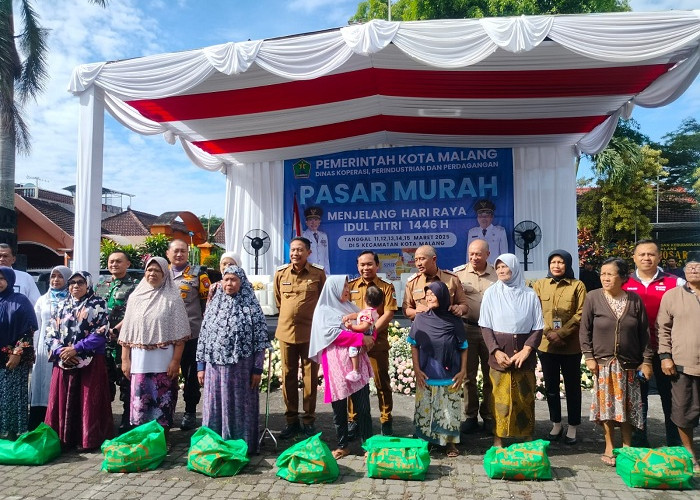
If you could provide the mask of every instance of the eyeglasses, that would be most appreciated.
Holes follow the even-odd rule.
[[[72,280],[68,282],[68,286],[83,286],[87,284],[88,283],[84,280]]]
[[[700,265],[686,265],[685,267],[685,271],[687,272],[696,273],[700,273]]]

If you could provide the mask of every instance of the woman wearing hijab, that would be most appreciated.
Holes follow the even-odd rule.
[[[47,332],[53,330],[51,319],[56,314],[61,303],[68,298],[68,280],[72,272],[67,266],[55,266],[51,272],[49,282],[50,289],[39,298],[34,307],[37,319],[39,323],[39,328],[34,335],[34,344],[36,359],[32,372],[31,381],[31,395],[29,425],[29,430],[33,430],[45,419],[48,403],[53,365],[49,361],[49,352],[46,344]]]
[[[33,335],[37,328],[37,321],[30,300],[22,294],[14,292],[15,274],[11,268],[2,266],[0,270],[0,439],[12,439],[27,431],[28,421],[27,409],[28,403],[28,382],[30,369],[34,360]]]
[[[144,278],[130,295],[118,340],[122,348],[122,372],[131,382],[130,424],[136,426],[155,420],[168,432],[173,422],[179,387],[177,383],[185,342],[191,335],[187,314],[178,288],[174,283],[166,260],[161,257],[151,257],[146,264]]]
[[[233,265],[224,270],[222,281],[207,306],[197,346],[198,378],[204,389],[204,400],[202,424],[220,434],[225,440],[242,439],[246,441],[249,454],[257,454],[259,445],[259,389],[265,353],[270,347],[266,319],[256,298],[251,284],[240,267]]]
[[[494,436],[494,446],[502,446],[502,437],[519,437],[530,438],[534,432],[535,412],[535,383],[536,351],[541,341],[544,324],[540,302],[534,291],[526,286],[516,255],[506,253],[499,256],[494,263],[498,280],[485,291],[481,307],[479,323],[489,354],[490,376],[493,386],[492,409],[495,421]]]
[[[45,422],[57,432],[64,448],[77,447],[87,450],[94,449],[113,436],[113,418],[111,408],[111,398],[105,358],[105,348],[108,323],[106,305],[103,299],[94,294],[91,274],[83,270],[72,274],[68,280],[69,297],[58,305],[57,312],[51,319],[53,328],[46,332],[46,341],[49,353],[49,360],[54,362]]]
[[[455,445],[460,442],[461,402],[462,385],[466,376],[467,346],[466,334],[462,320],[449,311],[450,301],[450,292],[444,282],[436,281],[425,286],[425,300],[429,310],[415,316],[407,341],[412,345],[412,355],[416,381],[416,392],[414,422],[416,430],[415,436],[441,446],[446,446],[447,457],[457,457],[459,452]]]
[[[649,324],[645,306],[640,296],[622,289],[622,285],[627,281],[629,271],[628,264],[620,258],[611,258],[603,262],[600,273],[602,288],[589,292],[582,313],[579,336],[581,348],[588,368],[594,376],[593,400],[591,405],[590,420],[603,426],[605,437],[605,449],[601,459],[605,465],[616,466],[616,460],[613,454],[613,434],[615,426],[621,426],[623,446],[631,446],[633,428],[644,429],[641,394],[640,375],[646,380],[651,379],[653,351],[649,343]]]
[[[234,252],[223,252],[220,257],[220,271],[222,278],[225,271],[228,267],[233,266],[241,266],[241,261],[240,256]],[[221,285],[221,281],[217,281],[212,283],[209,289],[207,299],[207,303],[212,299],[216,291]]]
[[[568,415],[568,426],[564,442],[570,445],[576,444],[576,430],[581,421],[581,351],[578,332],[586,293],[585,283],[575,279],[572,267],[572,256],[561,248],[550,253],[548,257],[548,277],[536,281],[533,287],[541,302],[545,325],[542,341],[538,350],[543,375],[550,418],[553,426],[547,437],[551,441],[558,441],[563,435],[560,392],[560,372],[563,377]]]
[[[347,397],[351,397],[357,414],[358,432],[363,441],[372,436],[368,382],[373,376],[367,352],[374,344],[375,336],[344,330],[343,326],[347,316],[360,311],[351,301],[347,275],[333,275],[328,277],[321,293],[313,315],[309,348],[309,358],[322,365],[324,380],[324,403],[331,403],[333,411],[333,419],[337,434],[338,446],[333,452],[334,458],[339,459],[348,455]],[[350,346],[366,348],[360,352],[358,368],[361,377],[356,381],[346,380],[346,374],[353,369],[351,358],[347,355]]]

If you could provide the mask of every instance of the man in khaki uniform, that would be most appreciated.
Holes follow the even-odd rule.
[[[388,327],[394,316],[394,312],[398,309],[395,292],[393,284],[377,277],[377,272],[379,268],[379,259],[377,254],[371,251],[363,251],[357,259],[357,268],[361,276],[349,282],[351,300],[360,310],[365,308],[364,300],[366,291],[370,285],[374,285],[382,291],[384,296],[383,304],[376,309],[379,317],[374,326],[377,333],[376,343],[368,353],[374,374],[374,378],[380,410],[381,431],[383,435],[393,435],[391,411],[393,407],[392,392],[388,370],[389,366],[389,356]],[[350,398],[348,400],[348,430],[350,437],[357,432],[357,425],[354,421],[355,415]]]
[[[415,253],[415,262],[418,272],[409,278],[406,287],[402,308],[405,316],[413,320],[417,313],[426,312],[428,308],[425,302],[425,287],[429,282],[440,281],[445,283],[449,290],[451,303],[449,311],[458,316],[465,316],[468,311],[468,305],[461,282],[457,276],[450,271],[438,269],[435,249],[429,245],[425,245],[418,248]]]
[[[308,355],[312,317],[326,278],[322,265],[308,263],[308,258],[311,253],[311,244],[308,239],[301,237],[293,238],[290,244],[290,263],[279,267],[274,275],[274,293],[279,315],[276,337],[279,341],[282,369],[282,389],[286,410],[285,414],[287,425],[280,435],[284,440],[293,437],[302,431],[307,437],[316,434],[314,423],[318,380],[318,364],[309,359]],[[303,429],[300,424],[298,406],[298,369],[301,361],[303,378]]]
[[[479,412],[483,420],[484,431],[490,434],[493,428],[493,418],[491,414],[490,403],[492,386],[489,375],[489,353],[478,325],[481,303],[484,292],[490,285],[497,281],[497,275],[492,265],[488,263],[489,251],[488,241],[482,240],[473,240],[468,247],[469,262],[453,269],[460,280],[467,299],[468,307],[468,313],[462,318],[464,322],[469,346],[467,357],[467,374],[464,386],[465,395],[463,406],[463,413],[465,420],[461,426],[461,433],[468,434],[475,432],[479,429],[478,420]],[[477,383],[477,376],[479,365],[481,365],[483,379],[482,402],[479,406]]]

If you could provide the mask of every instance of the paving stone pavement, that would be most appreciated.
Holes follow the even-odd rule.
[[[292,444],[292,440],[280,441],[276,451],[268,438],[260,455],[252,457],[251,462],[235,477],[213,479],[186,469],[186,457],[192,431],[185,432],[175,428],[171,433],[172,449],[160,468],[154,471],[126,474],[122,473],[110,474],[100,470],[102,458],[100,453],[69,452],[47,465],[38,467],[0,466],[0,498],[7,499],[154,499],[264,499],[293,498],[300,500],[339,498],[395,500],[453,498],[488,499],[492,498],[585,500],[598,498],[628,500],[700,498],[700,480],[695,479],[696,490],[668,492],[627,488],[612,468],[603,465],[599,458],[604,446],[602,429],[590,423],[586,416],[579,430],[579,444],[571,446],[556,442],[551,445],[549,451],[554,477],[553,481],[525,482],[487,479],[482,465],[483,455],[491,444],[491,438],[479,433],[463,437],[459,447],[462,453],[458,458],[447,458],[442,451],[432,451],[429,471],[424,482],[372,479],[366,477],[366,468],[359,443],[353,443],[351,455],[339,461],[340,477],[333,484],[313,485],[292,484],[275,476],[275,460],[279,453]],[[397,435],[408,436],[412,434],[413,397],[396,395],[394,401],[394,429]],[[324,440],[333,448],[335,435],[330,406],[318,400],[317,426]],[[650,396],[650,438],[652,446],[661,446],[663,442],[659,396]],[[270,428],[277,434],[284,426],[281,391],[271,393]],[[537,423],[536,436],[543,436],[550,430],[546,402],[537,401],[536,405]],[[373,399],[374,430],[379,432],[375,397]],[[116,402],[113,406],[116,422],[120,420],[121,408]],[[183,405],[180,397],[176,422],[180,420]],[[590,395],[584,393],[584,408],[588,407]],[[264,395],[261,399],[261,409],[264,413]],[[261,414],[261,427],[265,418]]]

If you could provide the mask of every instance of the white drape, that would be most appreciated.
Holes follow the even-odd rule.
[[[243,269],[249,274],[273,274],[277,266],[285,262],[283,247],[284,243],[283,224],[283,161],[228,166],[226,170],[227,178],[226,186],[225,227],[226,249],[237,252],[242,258]],[[265,254],[259,256],[258,263],[260,269],[259,273],[254,273],[254,257],[244,249],[243,242],[247,233],[255,229],[261,229],[269,235],[271,246]]]
[[[536,147],[513,148],[514,166],[514,225],[524,220],[529,220],[538,224],[542,231],[542,242],[529,253],[530,270],[543,270],[547,269],[546,258],[550,251],[557,249],[567,250],[574,258],[574,268],[578,267],[578,252],[576,218],[576,157],[572,146]],[[516,248],[516,254],[522,263],[523,250]]]
[[[583,138],[574,134],[470,138],[486,147],[516,147],[516,220],[540,218],[546,238],[560,233],[565,240],[556,244],[568,250],[575,248],[575,207],[575,173],[572,169],[574,151],[596,153],[607,144],[620,113],[629,113],[634,105],[649,107],[664,105],[678,97],[699,73],[700,10],[687,12],[637,13],[425,21],[400,23],[380,21],[319,33],[269,40],[223,44],[199,50],[157,55],[110,63],[93,63],[75,68],[68,90],[81,97],[76,204],[75,265],[96,272],[99,250],[99,206],[102,175],[103,108],[108,110],[120,123],[141,134],[162,133],[170,144],[179,139],[189,158],[202,169],[227,171],[227,242],[238,241],[248,229],[261,228],[272,233],[273,247],[265,257],[265,272],[282,262],[281,193],[280,162],[254,163],[264,160],[300,157],[371,146],[379,143],[464,146],[464,137],[377,132],[287,148],[265,150],[264,156],[251,151],[238,155],[209,155],[191,144],[193,126],[178,122],[157,123],[132,110],[128,100],[152,99],[195,93],[202,89],[246,88],[258,85],[316,78],[325,75],[369,67],[402,68],[418,62],[447,70],[463,69],[483,61],[498,60],[499,54],[546,52],[556,43],[567,50],[556,59],[565,66],[575,60],[587,67],[592,60],[598,67],[646,62],[650,65],[669,62],[677,66],[636,96],[626,96],[605,108],[610,118]],[[547,188],[556,201],[555,210],[535,209],[540,194]],[[263,131],[264,115],[257,122],[246,116],[245,124],[252,131]],[[552,170],[549,180],[538,186],[545,168]],[[524,170],[536,168],[538,174],[518,178]],[[532,257],[539,262],[542,258],[537,249]],[[578,56],[567,59],[566,51]]]

